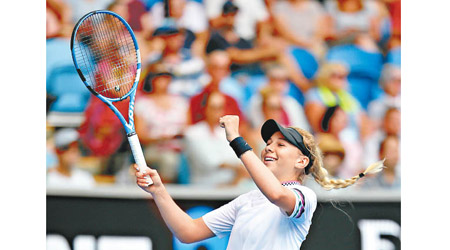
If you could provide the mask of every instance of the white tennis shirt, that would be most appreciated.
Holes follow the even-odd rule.
[[[292,214],[288,215],[277,206],[270,202],[259,189],[251,191],[240,196],[228,203],[215,210],[210,212],[203,216],[204,222],[214,234],[220,238],[230,234],[230,236],[227,249],[232,250],[242,249],[249,250],[269,250],[280,249],[287,250],[294,249],[298,250],[305,239],[310,227],[313,214],[317,205],[317,201],[316,194],[310,189],[301,185],[297,182],[291,182],[282,184],[296,195],[296,205]]]

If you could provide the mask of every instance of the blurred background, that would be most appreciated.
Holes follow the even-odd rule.
[[[258,154],[265,147],[259,130],[265,120],[274,119],[285,126],[297,126],[313,133],[324,155],[324,165],[334,178],[348,178],[358,174],[373,162],[384,159],[386,168],[381,174],[364,179],[356,185],[343,190],[324,191],[312,178],[303,183],[318,193],[319,203],[310,232],[301,249],[400,249],[401,118],[401,0],[198,0],[46,0],[46,95],[47,249],[225,249],[227,239],[212,238],[207,242],[195,244],[182,244],[172,237],[147,195],[136,186],[131,165],[134,161],[121,123],[106,105],[91,95],[79,78],[72,61],[70,49],[70,36],[75,23],[85,14],[93,10],[108,9],[124,17],[134,30],[141,51],[142,69],[135,107],[135,124],[148,166],[157,169],[171,194],[180,206],[196,218],[256,187],[228,144],[223,130],[218,125],[218,118],[227,114],[240,115],[240,132]],[[128,102],[114,103],[122,112],[127,112]]]

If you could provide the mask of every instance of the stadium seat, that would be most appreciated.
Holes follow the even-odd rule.
[[[392,23],[390,18],[388,17],[386,17],[381,20],[380,29],[380,39],[379,44],[382,46],[386,45],[388,42],[392,34]]]
[[[227,246],[229,237],[220,238],[214,237],[208,239],[193,243],[187,244],[181,242],[175,237],[173,237],[173,250],[195,250],[199,249],[214,250],[225,250]],[[185,212],[189,215],[194,219],[199,218],[205,214],[213,210],[213,208],[206,206],[198,206],[190,208]]]
[[[247,75],[246,83],[244,87],[244,107],[248,107],[247,106],[251,97],[260,90],[262,86],[263,86],[267,83],[268,79],[263,75],[249,75],[248,77]],[[290,82],[289,85],[287,94],[295,99],[302,105],[304,104],[304,96],[302,92],[300,90],[295,84]]]
[[[189,184],[190,180],[190,174],[189,163],[186,156],[184,152],[181,152],[180,155],[180,162],[179,166],[178,181],[176,181],[180,184]]]
[[[80,79],[73,65],[66,65],[53,68],[49,75],[47,79],[47,93],[48,93],[56,97],[56,100],[51,104],[50,111],[63,112],[83,112],[91,96],[90,92],[89,92]]]
[[[248,104],[251,97],[260,90],[261,87],[267,82],[267,78],[263,75],[247,75],[249,76],[245,76],[244,95],[244,107]]]
[[[396,47],[398,48],[391,49],[386,56],[386,63],[394,64],[395,65],[400,67],[401,65],[401,47]]]
[[[330,62],[339,62],[345,64],[350,70],[348,78],[349,86],[349,91],[360,103],[363,108],[367,110],[368,103],[378,95],[379,86],[378,88],[378,81],[383,63],[383,57],[381,53],[368,52],[361,49],[354,45],[339,45],[330,49],[325,58]]]
[[[312,79],[317,71],[319,66],[318,62],[314,56],[309,52],[306,50],[302,48],[292,46],[292,47],[289,48],[290,53],[294,58],[300,67],[305,77],[309,79]]]

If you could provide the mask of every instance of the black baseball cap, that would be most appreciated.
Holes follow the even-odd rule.
[[[235,13],[237,12],[239,8],[231,1],[226,1],[223,6],[222,9],[222,13],[226,15],[226,14]]]
[[[298,148],[303,154],[309,158],[309,163],[305,168],[305,172],[307,175],[312,164],[311,154],[305,145],[303,140],[303,136],[295,129],[290,127],[286,128],[281,125],[274,120],[269,118],[263,125],[261,129],[261,134],[264,141],[267,142],[274,133],[279,131],[284,137],[287,141]]]
[[[159,27],[153,32],[152,36],[156,37],[157,36],[161,37],[162,36],[168,36],[181,33],[182,31],[183,30],[179,28],[175,25],[164,25]]]

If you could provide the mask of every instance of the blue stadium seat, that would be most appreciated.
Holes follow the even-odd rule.
[[[381,20],[380,29],[380,40],[379,44],[382,46],[386,45],[388,42],[392,34],[392,23],[390,18],[389,17],[385,17],[385,18]]]
[[[246,78],[244,88],[244,105],[242,106],[246,107],[250,99],[254,94],[258,92],[261,87],[267,82],[267,78],[263,75],[247,75]]]
[[[225,237],[221,239],[217,237],[213,237],[208,239],[193,243],[187,244],[181,242],[175,237],[173,237],[173,250],[196,250],[201,247],[208,250],[225,250],[228,243],[229,237]],[[185,212],[189,215],[194,219],[199,218],[205,214],[213,210],[213,208],[206,206],[198,206],[190,208]]]
[[[339,62],[345,64],[350,70],[348,78],[349,86],[349,91],[360,103],[365,110],[367,108],[368,103],[374,99],[378,94],[379,87],[378,86],[378,81],[383,63],[383,57],[381,53],[374,53],[365,51],[354,45],[339,45],[330,49],[327,54],[326,59],[330,62]]]
[[[260,90],[262,86],[266,84],[268,80],[265,75],[248,75],[247,78],[246,83],[244,87],[244,105],[242,106],[246,107],[248,104],[251,97]],[[304,104],[304,96],[302,92],[300,90],[295,84],[290,82],[289,85],[287,94],[295,99],[302,105]]]
[[[180,155],[180,162],[179,169],[178,178],[177,182],[180,184],[189,184],[190,182],[190,174],[189,163],[187,159],[186,154],[183,152],[181,152]]]
[[[395,65],[401,67],[401,47],[396,47],[398,48],[391,49],[386,56],[386,63],[394,64]]]
[[[314,56],[311,53],[304,49],[299,47],[294,47],[294,46],[289,49],[290,53],[294,58],[300,67],[305,77],[309,79],[312,79],[317,71],[319,66],[318,62]]]
[[[83,112],[91,96],[90,92],[87,89],[80,79],[73,65],[66,65],[53,68],[49,75],[47,79],[47,93],[56,97],[56,101],[50,106],[50,111],[63,112]]]

